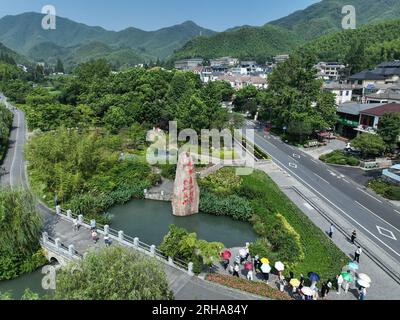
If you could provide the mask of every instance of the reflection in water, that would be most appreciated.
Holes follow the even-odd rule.
[[[216,241],[224,243],[228,247],[233,247],[244,246],[246,242],[251,242],[255,241],[257,237],[252,227],[249,223],[234,221],[227,217],[218,217],[210,215],[202,214],[186,217],[177,217],[172,215],[171,203],[147,200],[135,200],[126,204],[113,208],[110,212],[113,216],[111,227],[117,230],[122,230],[128,235],[135,237],[148,244],[159,245],[168,231],[169,225],[174,224],[197,234],[199,239],[203,239],[209,241]]]

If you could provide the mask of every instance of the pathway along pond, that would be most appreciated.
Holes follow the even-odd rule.
[[[115,230],[123,230],[128,236],[137,237],[143,242],[150,244],[159,245],[169,230],[169,225],[174,224],[198,235],[198,239],[221,242],[229,248],[244,246],[246,242],[254,242],[258,237],[249,223],[235,221],[227,217],[216,216],[201,214],[188,217],[176,217],[172,215],[172,210],[170,202],[163,202],[148,200],[133,200],[124,205],[114,207],[108,212],[113,215],[111,226]],[[51,293],[42,289],[41,284],[43,276],[40,269],[33,273],[24,275],[14,280],[0,282],[0,292],[8,292],[12,293],[14,299],[19,299],[23,294],[27,287],[41,296]]]

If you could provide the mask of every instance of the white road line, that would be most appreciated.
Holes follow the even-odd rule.
[[[311,161],[317,164],[319,163],[315,160],[316,159],[311,158],[310,159]]]
[[[319,195],[334,207],[338,209],[340,211],[347,217],[353,221],[354,223],[358,225],[369,234],[383,245],[386,247],[396,255],[400,257],[400,254],[380,239],[365,227],[339,207],[330,200],[323,195],[313,187],[301,178],[277,159],[270,155],[271,158],[289,171],[299,180],[304,184],[307,186],[317,194]],[[387,224],[391,226],[388,222],[384,222]],[[268,141],[265,142],[269,143]]]
[[[317,174],[314,173],[315,177],[316,175],[317,177],[325,182],[330,185],[330,182],[329,182]]]
[[[13,169],[16,157],[16,153],[18,144],[19,136],[20,118],[19,112],[17,111],[16,113],[18,121],[17,122],[17,126],[16,131],[17,129],[16,136],[16,140],[14,144],[14,148],[13,159],[10,168],[10,185],[12,188],[12,177]]]
[[[382,203],[382,201],[381,201],[375,197],[369,194],[369,193],[362,189],[358,187],[357,190],[358,190],[362,192],[373,199],[379,202],[380,203]]]
[[[298,168],[297,164],[289,163],[289,166],[296,169]]]
[[[400,214],[400,211],[396,210],[393,210],[397,213]]]
[[[345,179],[342,179],[343,181],[349,184],[351,183]]]

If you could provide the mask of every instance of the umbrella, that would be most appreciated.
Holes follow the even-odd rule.
[[[313,282],[317,282],[320,281],[320,276],[314,272],[312,272],[308,273],[308,275],[309,279]]]
[[[350,262],[348,265],[348,268],[352,270],[357,270],[359,269],[359,265],[358,264],[354,262]]]
[[[262,264],[269,264],[270,263],[269,259],[265,258],[263,258],[260,260]]]
[[[302,293],[307,296],[313,296],[314,292],[310,287],[303,287],[301,290]]]
[[[247,256],[247,251],[244,249],[240,249],[239,251],[239,255],[243,258]]]
[[[358,279],[360,280],[357,280],[358,285],[362,286],[360,287],[368,288],[370,287],[370,283],[364,280]]]
[[[245,262],[244,268],[248,270],[253,270],[253,264],[251,262],[247,262],[246,264]]]
[[[270,265],[268,264],[263,264],[261,267],[262,274],[263,273],[270,273],[271,269],[272,269]]]
[[[359,274],[357,275],[358,281],[360,280],[364,281],[368,283],[371,283],[372,281],[370,277],[368,275],[364,274]]]
[[[276,265],[274,265],[276,270],[279,271],[284,271],[284,264],[281,262],[279,261],[274,264]]]
[[[298,279],[293,279],[290,281],[290,285],[293,287],[299,287],[301,283]]]
[[[353,276],[351,274],[347,273],[343,273],[341,274],[344,280],[348,282],[352,282],[353,280]]]
[[[221,257],[225,260],[227,260],[231,258],[232,254],[229,250],[227,250],[221,253]]]

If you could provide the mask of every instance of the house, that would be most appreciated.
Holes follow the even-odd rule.
[[[373,92],[369,93],[365,93],[365,99],[367,103],[400,103],[400,83],[395,83],[397,84],[388,84],[386,88],[383,86],[377,88]]]
[[[383,170],[383,174],[382,172],[383,178],[384,178],[390,182],[400,184],[400,164],[397,164],[388,169]]]
[[[335,96],[335,100],[337,105],[339,105],[350,102],[353,100],[353,90],[358,89],[361,87],[358,85],[350,84],[335,82],[327,82],[329,83],[324,83],[323,88],[323,90],[333,93]]]
[[[360,113],[360,121],[359,126],[354,129],[360,133],[367,133],[376,134],[379,124],[380,119],[384,114],[389,113],[400,113],[400,104],[394,103],[389,103],[363,110]],[[371,104],[366,104],[369,105]]]
[[[239,64],[239,59],[235,58],[227,57],[224,57],[216,59],[211,59],[210,62],[210,66],[213,67],[222,67],[220,66],[227,67],[233,67]]]
[[[267,81],[266,79],[259,76],[242,75],[224,74],[223,75],[217,76],[216,76],[214,81],[225,81],[229,82],[234,89],[238,90],[246,86],[250,85],[254,85],[256,88],[261,89],[267,88]]]
[[[284,62],[290,58],[290,55],[288,54],[281,54],[283,55],[278,55],[273,58],[275,63],[278,64]]]
[[[318,77],[324,80],[338,81],[341,76],[342,73],[346,66],[337,62],[319,62],[315,67],[318,71]]]
[[[360,126],[360,116],[361,112],[369,109],[381,106],[383,104],[364,104],[352,102],[353,103],[347,103],[339,105],[337,109],[338,121],[336,127],[336,131],[342,136],[347,138],[352,139],[356,137],[358,133],[355,129]]]
[[[182,70],[188,70],[192,71],[193,70],[197,67],[202,66],[203,62],[203,59],[201,58],[193,58],[191,59],[186,59],[175,61],[175,69]]]
[[[365,89],[369,85],[383,84],[394,83],[400,80],[400,61],[392,61],[390,62],[386,62],[382,63],[372,70],[367,70],[353,75],[348,78],[348,81],[353,84],[357,84],[362,85]]]

